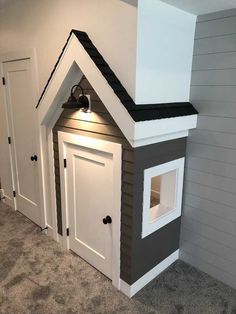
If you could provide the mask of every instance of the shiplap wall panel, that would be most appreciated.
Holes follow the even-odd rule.
[[[188,179],[188,181],[199,184],[203,184],[201,183],[204,182],[204,185],[208,186],[225,191],[234,194],[235,192],[235,180],[234,180],[230,178],[220,176],[213,174],[206,173],[199,171],[189,169],[186,171],[186,175]]]
[[[222,247],[222,249],[226,246],[232,249],[233,250],[231,251],[236,250],[236,247],[235,236],[232,235],[225,232],[221,232],[217,227],[218,226],[212,227],[205,223],[200,222],[191,218],[185,215],[182,219],[182,229],[188,229],[189,231],[189,242],[191,242],[191,234],[198,234],[198,235],[210,240],[213,243],[219,243]],[[183,241],[182,232],[181,234],[181,247]],[[198,257],[204,259],[204,253],[203,255]],[[182,246],[181,251],[184,251],[184,248]],[[219,251],[218,254],[221,254],[221,251]],[[223,268],[222,271],[226,271]]]
[[[185,261],[206,272],[218,279],[236,288],[236,154],[236,9],[198,17],[197,23],[193,63],[191,94],[191,101],[200,112],[197,129],[190,132],[188,140],[183,206],[183,213],[181,231],[180,257]]]
[[[215,53],[234,52],[236,49],[236,34],[232,34],[228,35],[212,37],[208,37],[199,39],[196,39],[195,44],[194,51],[194,55],[205,54]]]
[[[236,134],[236,128],[235,119],[219,117],[213,116],[214,117],[200,115],[198,121],[198,129],[213,131],[218,132],[224,132],[234,134]],[[235,104],[236,102],[236,97],[235,99]]]
[[[193,70],[196,71],[203,71],[207,72],[209,70],[218,70],[231,69],[235,69],[236,67],[236,52],[227,52],[229,53],[217,54],[209,54],[197,55],[193,56]]]
[[[195,100],[194,103],[195,106],[201,114],[201,116],[209,116],[226,117],[235,118],[236,116],[236,109],[235,102],[220,101],[216,101],[206,100],[207,101],[201,100]]]
[[[236,34],[236,16],[225,18],[212,20],[199,23],[198,24],[198,28],[197,26],[195,37],[196,39],[210,37],[220,36],[232,34]]]
[[[185,215],[190,218],[199,222],[199,223],[203,223],[213,228],[217,228],[217,230],[221,231],[233,236],[236,236],[235,222],[227,220],[221,217],[216,216],[211,213],[206,212],[199,209],[199,207],[197,211],[195,208],[185,205]]]
[[[216,146],[211,145],[199,144],[189,142],[187,149],[191,157],[192,156],[207,159],[220,162],[225,163],[235,164],[236,158],[236,150],[233,150]]]
[[[203,210],[210,214],[211,215],[215,215],[216,217],[220,217],[229,221],[236,222],[236,212],[234,207],[226,206],[227,205],[222,206],[222,204],[196,196],[191,194],[185,193],[184,200],[185,206],[188,207],[192,207],[196,209],[194,210]],[[224,210],[221,210],[223,206]]]
[[[186,167],[192,169],[200,171],[211,174],[215,174],[221,176],[227,177],[236,180],[236,165],[234,164],[227,164],[223,162],[216,161],[209,159],[194,157],[188,155],[188,157],[186,161]]]
[[[192,86],[220,86],[236,86],[236,69],[219,69],[221,70],[209,71],[197,71],[193,72],[192,77]]]
[[[209,145],[220,146],[226,148],[230,148],[235,149],[236,145],[236,134],[223,133],[219,132],[218,133],[216,137],[216,131],[197,130],[196,131],[191,133],[191,135],[189,139],[190,142],[196,143],[200,143]]]
[[[222,101],[222,103],[226,99],[231,102],[234,102],[236,98],[236,90],[235,86],[196,86],[196,85],[191,87],[191,97],[192,101],[197,100],[203,100]]]
[[[236,16],[236,9],[228,9],[230,10],[220,11],[213,14],[212,13],[198,16],[198,22],[202,22],[218,20],[228,18],[234,16]]]
[[[236,201],[236,193],[234,194],[217,189],[207,186],[204,181],[201,184],[188,181],[188,178],[186,178],[185,186],[185,190],[186,192],[199,197],[222,204],[222,211],[223,209],[223,205],[226,205],[231,207],[235,207]]]

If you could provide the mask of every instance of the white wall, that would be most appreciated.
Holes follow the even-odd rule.
[[[135,87],[136,43],[136,38],[137,10],[136,4],[137,0],[127,0],[125,1],[115,0],[42,0],[38,1],[34,0],[12,0],[5,4],[0,10],[0,53],[36,47],[37,52],[39,76],[39,90],[41,91],[45,84],[72,28],[87,31],[94,43],[115,72],[131,96],[134,97]]]
[[[37,51],[39,75],[39,91],[41,92],[59,55],[71,29],[74,28],[86,31],[118,77],[131,96],[139,104],[148,103],[189,101],[189,91],[195,23],[195,16],[157,0],[51,0],[11,0],[0,7],[0,53],[35,47]]]
[[[136,96],[135,100],[137,104],[154,103],[179,102],[189,101],[193,48],[196,16],[171,6],[158,0],[139,0],[138,15],[137,46],[136,83]]]

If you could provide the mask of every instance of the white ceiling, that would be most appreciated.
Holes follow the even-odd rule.
[[[160,0],[162,1],[172,5],[188,12],[190,12],[197,15],[205,14],[214,12],[236,8],[236,0]]]

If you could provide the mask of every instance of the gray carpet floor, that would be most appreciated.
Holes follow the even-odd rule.
[[[108,279],[76,255],[61,248],[57,243],[47,236],[41,233],[39,228],[18,212],[14,212],[0,201],[0,313],[9,314],[27,313],[42,314],[61,313],[65,314],[82,313],[133,313],[152,314],[157,313],[162,314],[193,313],[232,313],[236,314],[236,291],[201,272],[180,261],[175,263],[136,295],[133,299],[129,299],[114,288]]]

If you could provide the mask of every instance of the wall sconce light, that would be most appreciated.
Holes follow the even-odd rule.
[[[65,109],[70,109],[77,110],[81,109],[84,112],[91,112],[91,109],[90,98],[84,94],[84,91],[82,87],[78,84],[72,86],[70,94],[70,96],[67,101],[67,102],[62,105],[62,108]],[[74,92],[76,87],[78,87],[81,89],[82,95],[80,95],[78,99],[74,96]]]

